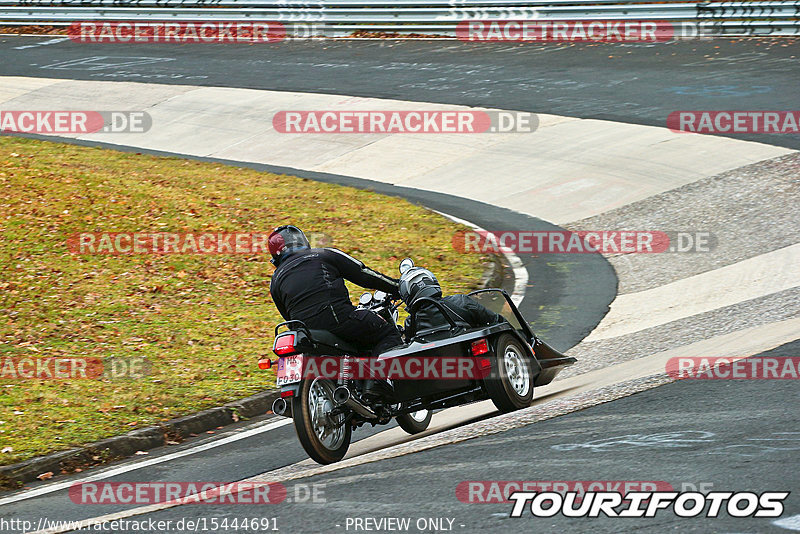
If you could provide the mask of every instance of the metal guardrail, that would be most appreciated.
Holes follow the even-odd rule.
[[[684,0],[669,0],[656,4],[649,0],[629,0],[623,3],[618,0],[334,0],[300,2],[296,1],[240,0],[0,0],[0,25],[66,25],[78,21],[276,21],[284,23],[315,23],[325,25],[331,35],[346,35],[355,31],[453,35],[459,21],[476,20],[586,21],[590,20],[692,22],[712,27],[721,35],[800,35],[800,0],[728,1],[688,2]]]
[[[448,8],[497,7],[530,7],[541,6],[595,4],[621,4],[654,3],[653,0],[627,0],[623,2],[619,0],[446,0],[361,0],[287,1],[251,0],[0,0],[0,6],[78,6],[83,5],[115,7],[233,7],[299,9],[314,9],[348,7],[370,8],[375,7],[444,7]],[[695,6],[699,3],[695,0],[671,0],[672,4],[684,4]]]

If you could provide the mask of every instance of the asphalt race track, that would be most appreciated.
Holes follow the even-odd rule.
[[[761,533],[800,530],[800,498],[790,494],[782,519],[679,518],[666,510],[651,519],[586,519],[509,517],[511,503],[462,503],[455,489],[465,481],[660,481],[679,491],[790,491],[798,488],[797,459],[800,437],[796,407],[800,399],[796,380],[686,380],[612,397],[605,403],[528,425],[518,413],[498,417],[492,409],[447,419],[415,445],[395,428],[382,437],[373,430],[358,431],[348,466],[304,473],[310,467],[290,425],[270,426],[285,419],[269,417],[237,424],[214,438],[195,438],[176,446],[89,472],[92,476],[185,450],[185,456],[101,478],[110,481],[235,481],[275,471],[288,490],[287,502],[269,505],[193,504],[126,514],[135,505],[80,505],[70,502],[66,487],[77,478],[62,477],[28,486],[43,492],[57,483],[61,489],[36,496],[25,492],[0,495],[0,519],[87,519],[107,515],[138,520],[173,521],[162,533],[188,531],[173,525],[183,518],[271,518],[283,532],[387,532],[399,529],[356,527],[352,519],[411,518],[410,532],[673,532]],[[800,110],[800,46],[790,40],[677,42],[654,45],[495,45],[423,41],[312,41],[249,46],[227,45],[86,45],[27,38],[0,38],[0,76],[156,83],[334,94],[498,108],[663,127],[669,112],[679,109]],[[587,254],[576,259],[552,255],[522,257],[530,280],[520,308],[536,328],[546,329],[546,339],[561,350],[603,351],[609,340],[590,338],[616,298],[636,294],[636,279],[656,270],[652,265],[623,272],[619,259]],[[800,303],[796,286],[721,307],[723,318],[708,310],[682,319],[709,326],[704,337],[686,337],[687,326],[671,321],[648,349],[652,353],[733,335],[742,345],[771,325],[797,319]],[[247,166],[366,188],[403,197],[486,228],[552,229],[558,226],[526,214],[456,196],[339,174],[245,162]],[[747,134],[736,138],[800,150],[800,136]],[[754,357],[798,356],[797,329],[792,339],[771,350],[753,350]],[[797,203],[796,168],[793,188],[774,193],[774,213],[784,213],[784,203]],[[359,464],[360,455],[405,441],[407,449]],[[196,447],[257,428],[270,429],[230,443],[195,452]],[[617,209],[623,219],[652,209],[646,200]],[[774,250],[761,250],[722,260],[730,268]],[[325,493],[319,502],[297,502],[309,483]],[[647,344],[637,338],[613,347],[641,359],[634,347]],[[753,321],[728,331],[719,325],[734,323],[736,314]],[[705,266],[681,275],[688,278],[716,270]],[[561,310],[555,325],[549,322],[548,307]],[[782,215],[774,225],[799,222]],[[504,284],[509,291],[515,284],[509,275]],[[790,226],[788,246],[797,243]],[[770,205],[758,205],[768,219]],[[105,146],[140,151],[137,146]],[[727,222],[708,219],[710,227]],[[744,238],[749,227],[738,223]]]
[[[184,84],[327,93],[501,108],[663,126],[670,111],[690,108],[702,110],[797,109],[799,76],[797,67],[798,47],[792,40],[691,41],[656,44],[554,44],[526,46],[504,44],[415,41],[300,41],[258,46],[146,44],[141,46],[108,44],[96,45],[63,42],[19,50],[33,41],[17,37],[0,41],[0,75]],[[749,139],[800,149],[800,136],[758,135]]]
[[[736,519],[728,518],[689,520],[666,514],[652,519],[602,519],[534,518],[528,512],[520,518],[509,518],[510,504],[457,501],[454,488],[458,482],[473,480],[608,480],[665,481],[677,491],[714,490],[760,492],[790,485],[797,479],[782,470],[794,465],[800,445],[800,434],[780,431],[796,424],[796,417],[781,400],[797,396],[796,385],[786,381],[775,388],[774,395],[753,405],[750,399],[761,396],[762,390],[753,380],[740,386],[718,381],[712,386],[684,381],[523,428],[383,461],[381,465],[367,464],[329,475],[302,479],[302,483],[323,483],[328,500],[324,505],[298,504],[261,509],[262,514],[277,516],[279,525],[287,524],[312,531],[345,532],[347,517],[397,517],[454,519],[453,532],[581,532],[616,533],[626,529],[650,532],[761,532],[782,531],[763,519]],[[176,521],[183,517],[228,514],[230,506],[192,505],[152,514],[152,518]],[[795,356],[800,342],[771,351],[771,355]],[[762,420],[769,419],[772,429],[765,433]],[[697,396],[708,400],[701,403],[691,403]]]

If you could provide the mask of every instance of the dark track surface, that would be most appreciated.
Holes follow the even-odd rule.
[[[519,308],[534,325],[535,330],[560,351],[576,344],[592,330],[606,312],[616,293],[616,277],[610,264],[600,254],[580,255],[580,262],[564,255],[521,256],[529,275],[530,285]],[[175,460],[116,476],[107,480],[122,482],[170,481],[235,481],[298,462],[306,458],[290,425],[234,443]],[[257,164],[247,164],[248,167],[373,190],[384,194],[395,195],[473,222],[484,228],[525,228],[537,230],[559,228],[544,221],[475,201],[354,178]],[[65,489],[50,494],[0,507],[0,519],[16,518],[37,521],[43,514],[51,519],[78,520],[129,508],[133,506],[85,506],[72,503]],[[361,439],[390,427],[377,427],[373,429],[359,429],[353,439]],[[48,138],[42,136],[26,136],[94,146],[100,143]],[[111,148],[168,155],[164,153],[106,145]],[[503,285],[510,292],[513,288],[513,278],[507,278]],[[241,165],[245,164],[207,158],[192,158]],[[151,452],[157,455],[172,452],[170,448]],[[561,266],[561,262],[569,262],[569,269]],[[57,481],[68,479],[64,476],[53,479]],[[196,438],[184,444],[190,447]]]
[[[454,492],[460,481],[595,481],[666,481],[677,491],[785,491],[798,488],[800,476],[796,469],[800,440],[795,412],[800,396],[795,380],[734,380],[696,381],[686,380],[526,427],[306,479],[299,482],[324,484],[327,503],[287,503],[254,507],[236,506],[190,505],[148,514],[140,518],[175,521],[183,517],[277,517],[278,528],[295,532],[345,532],[347,518],[408,517],[414,522],[420,518],[452,518],[454,532],[585,532],[614,534],[625,531],[713,533],[788,533],[764,518],[737,519],[721,514],[719,518],[677,518],[667,509],[648,519],[616,518],[578,519],[532,517],[528,511],[519,519],[508,518],[511,504],[461,503]],[[798,356],[800,340],[757,356]],[[786,499],[784,517],[800,514],[800,496],[793,494]]]
[[[20,50],[13,47],[42,42],[48,38],[0,38],[0,75],[152,82],[318,92],[497,107],[663,126],[668,112],[681,109],[800,109],[798,46],[788,39],[769,43],[746,41],[685,42],[660,45],[558,45],[532,46],[415,42],[298,42],[254,47],[199,45],[90,46],[65,42]],[[712,482],[715,490],[776,490],[797,488],[796,452],[786,451],[748,457],[717,455],[713,450],[770,432],[797,431],[797,384],[793,381],[679,382],[532,426],[305,480],[326,483],[327,505],[229,506],[187,506],[147,515],[142,518],[219,517],[279,517],[278,527],[285,532],[344,532],[344,517],[452,517],[455,531],[618,532],[623,530],[721,532],[784,532],[765,521],[677,521],[667,513],[655,520],[537,520],[527,516],[515,522],[492,514],[508,515],[508,505],[470,505],[457,502],[453,488],[461,480],[664,480],[672,484]],[[603,258],[583,255],[570,271],[558,268],[558,258],[533,259],[523,255],[532,283],[523,302],[523,311],[558,349],[566,349],[581,340],[602,316],[616,289],[613,272]],[[237,480],[304,458],[290,426],[228,446],[122,476],[116,480]],[[542,229],[549,223],[476,202],[350,178],[283,169],[293,174],[396,194],[489,228]],[[687,429],[714,433],[714,441],[685,448],[553,452],[552,445],[581,443],[628,434],[650,434]],[[74,519],[105,514],[110,510],[71,504],[64,491],[0,508],[0,518],[39,517]],[[800,149],[798,136],[750,136],[745,138]],[[789,497],[786,516],[800,513],[800,505],[795,495]],[[147,57],[146,63],[119,65],[121,57]],[[797,356],[796,342],[778,353]],[[98,55],[111,58],[69,63]]]
[[[669,113],[678,110],[800,110],[800,41],[793,39],[683,41],[653,44],[524,44],[411,41],[299,41],[256,45],[80,44],[69,41],[17,50],[52,38],[0,37],[0,75],[11,75],[75,79],[133,81],[328,93],[490,107],[663,126]],[[799,149],[799,135],[751,134],[739,138]]]
[[[532,325],[533,329],[558,350],[564,351],[574,346],[590,333],[608,311],[608,307],[616,295],[617,279],[614,270],[605,258],[598,254],[557,254],[533,255],[519,255],[528,272],[529,282],[520,310]],[[382,194],[401,197],[418,204],[472,222],[483,228],[541,231],[562,229],[557,225],[503,208],[459,197],[346,176],[254,163],[246,163],[214,158],[188,157],[195,160],[221,163],[338,184],[377,192]],[[95,142],[36,135],[23,135],[27,137],[90,146],[100,146],[118,150],[169,156],[177,154]],[[513,289],[513,274],[506,264],[504,268],[504,289],[511,293]]]

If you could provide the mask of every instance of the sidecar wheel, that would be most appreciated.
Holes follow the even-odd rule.
[[[344,415],[331,416],[327,413],[334,406],[333,393],[335,386],[330,380],[317,378],[313,380],[304,380],[296,396],[292,400],[292,415],[296,432],[301,444],[310,457],[319,464],[328,464],[336,462],[342,459],[348,450],[351,438],[352,427],[344,421]]]
[[[396,417],[396,420],[399,426],[406,432],[412,435],[420,433],[427,429],[432,419],[432,411],[428,410],[419,410],[419,411],[407,414],[403,414]]]
[[[496,340],[494,356],[491,360],[492,364],[491,373],[484,381],[487,392],[495,406],[502,412],[509,412],[529,406],[533,400],[534,379],[531,369],[530,357],[518,339],[510,334],[503,334]]]

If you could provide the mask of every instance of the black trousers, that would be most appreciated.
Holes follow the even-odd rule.
[[[344,320],[335,326],[328,328],[330,332],[360,347],[371,347],[373,357],[377,356],[388,349],[404,343],[396,326],[386,321],[381,317],[370,310],[356,309]]]

